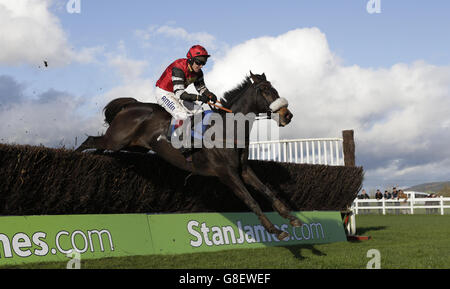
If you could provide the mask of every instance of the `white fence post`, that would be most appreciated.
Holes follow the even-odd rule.
[[[444,215],[444,203],[443,199],[444,200],[442,196],[440,196],[440,203],[441,215]]]
[[[385,200],[383,197],[382,201],[382,205],[383,215],[386,215],[386,213]]]

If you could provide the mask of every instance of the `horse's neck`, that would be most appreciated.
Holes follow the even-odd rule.
[[[230,108],[234,114],[239,113],[246,115],[250,113],[254,113],[257,114],[256,102],[256,98],[254,88],[250,87],[236,100]]]
[[[245,131],[245,141],[247,145],[249,143],[250,133],[252,129],[254,121],[255,121],[254,117],[258,114],[256,103],[256,98],[254,89],[250,87],[236,100],[230,108],[235,116],[240,113],[252,120],[253,121],[249,121],[249,125],[250,123],[249,129]],[[238,129],[236,126],[234,130]]]

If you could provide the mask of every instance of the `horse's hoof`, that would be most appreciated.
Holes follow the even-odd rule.
[[[301,227],[303,225],[301,221],[298,219],[292,219],[290,222],[291,226],[294,227]]]
[[[289,238],[289,234],[286,232],[284,231],[280,233],[277,237],[280,241],[287,241]]]

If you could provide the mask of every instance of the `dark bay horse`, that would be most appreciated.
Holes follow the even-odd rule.
[[[248,191],[245,185],[250,185],[263,194],[271,203],[274,209],[284,218],[289,220],[292,226],[297,227],[302,225],[299,219],[292,215],[288,209],[267,186],[260,181],[248,164],[249,144],[249,129],[245,134],[245,146],[241,148],[203,148],[193,153],[191,161],[187,161],[180,151],[174,148],[167,138],[161,138],[161,134],[165,136],[171,120],[171,115],[158,105],[151,103],[142,103],[132,98],[119,98],[110,102],[105,108],[105,120],[109,125],[105,135],[97,137],[91,136],[76,150],[80,152],[89,148],[117,151],[131,147],[141,147],[155,152],[174,166],[198,175],[218,177],[220,181],[231,189],[258,217],[261,223],[269,233],[276,235],[279,240],[283,240],[289,237],[288,233],[275,227],[262,211],[260,207]],[[265,74],[255,75],[250,72],[250,76],[245,79],[237,88],[225,93],[222,105],[236,113],[248,114],[253,113],[268,113],[277,114],[279,118],[279,126],[286,126],[291,120],[293,115],[287,108],[287,100],[284,106],[270,104],[283,103],[277,92],[266,78]],[[225,112],[214,110],[219,113],[225,118]],[[271,111],[275,107],[276,111]]]

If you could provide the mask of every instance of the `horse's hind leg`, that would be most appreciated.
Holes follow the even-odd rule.
[[[74,151],[79,152],[81,152],[87,149],[94,149],[101,150],[105,150],[104,143],[104,137],[102,136],[88,136],[88,138]]]
[[[288,219],[292,227],[298,227],[302,226],[301,221],[296,217],[292,215],[290,211],[276,196],[268,187],[261,182],[252,169],[247,165],[242,172],[242,177],[245,183],[248,184],[264,194],[271,203],[273,207],[283,218]]]
[[[279,240],[285,240],[290,236],[287,232],[277,229],[267,217],[265,216],[257,202],[254,200],[248,191],[237,173],[229,172],[219,177],[223,183],[228,185],[233,191],[258,217],[261,223],[269,234],[275,234]]]

